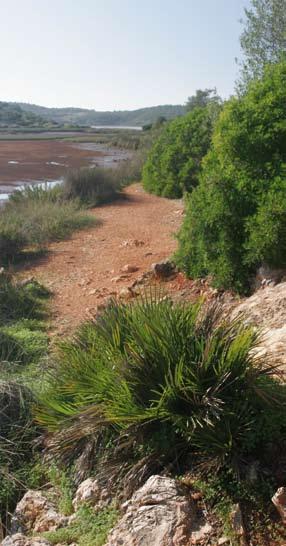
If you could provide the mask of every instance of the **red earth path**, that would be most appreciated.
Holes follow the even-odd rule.
[[[175,250],[177,245],[175,234],[178,230],[182,221],[183,207],[182,201],[170,200],[145,193],[139,184],[134,184],[125,190],[126,198],[92,210],[90,214],[95,216],[99,224],[84,231],[76,232],[69,240],[51,244],[47,255],[37,263],[27,264],[21,272],[21,276],[26,277],[33,276],[50,288],[54,295],[52,302],[52,328],[59,333],[72,331],[81,321],[89,316],[110,296],[119,294],[123,287],[127,287],[144,273],[150,269],[151,264],[170,257]],[[125,265],[135,266],[139,269],[133,273],[122,273]]]

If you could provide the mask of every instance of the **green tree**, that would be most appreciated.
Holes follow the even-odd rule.
[[[266,263],[270,266],[286,266],[286,213],[286,61],[278,64],[268,66],[262,79],[251,84],[248,92],[242,98],[234,98],[225,105],[215,128],[211,150],[204,161],[200,183],[187,201],[185,219],[179,235],[179,249],[177,255],[177,263],[191,276],[212,275],[218,286],[237,289],[243,291],[248,289],[251,276],[262,263]]]
[[[166,124],[161,134],[152,147],[148,158],[143,170],[143,183],[146,190],[152,193],[171,198],[178,198],[182,196],[184,192],[192,190],[198,183],[198,178],[201,168],[201,163],[202,159],[209,149],[215,114],[212,108],[196,108],[185,116],[176,119],[170,123]]]
[[[273,63],[281,61],[281,55],[286,54],[286,0],[251,0],[251,5],[250,9],[245,8],[245,12],[244,29],[241,36],[240,41],[244,59],[241,63],[241,78],[238,84],[238,90],[245,90],[250,80],[260,78],[267,63]]]
[[[198,107],[202,108],[207,106],[208,104],[216,102],[216,103],[220,103],[221,101],[220,97],[217,95],[217,91],[216,88],[212,88],[214,89],[196,90],[195,95],[189,96],[186,105],[186,109],[187,111],[191,111],[196,108]]]

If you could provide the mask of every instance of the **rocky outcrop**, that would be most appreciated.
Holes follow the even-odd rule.
[[[2,540],[1,546],[51,546],[51,544],[48,540],[41,538],[29,538],[24,535],[20,533],[18,533],[11,536],[6,537],[3,542]]]
[[[133,496],[123,507],[126,511],[109,536],[106,546],[189,546],[193,544],[197,544],[213,530],[206,521],[199,521],[196,514],[195,504],[185,487],[172,478],[154,475]]]
[[[77,490],[72,504],[76,512],[82,504],[88,504],[94,508],[99,510],[107,506],[111,502],[111,498],[107,490],[107,489],[101,487],[96,479],[90,478],[81,483]]]
[[[41,492],[29,490],[17,505],[11,521],[11,529],[12,533],[28,533],[32,531],[36,533],[39,533],[47,531],[53,531],[67,524],[68,518],[58,513],[53,505]]]
[[[273,503],[280,515],[283,523],[286,524],[286,487],[282,487],[277,490],[275,494],[272,498]]]
[[[273,363],[281,364],[286,366],[286,281],[274,286],[268,286],[261,288],[250,297],[241,302],[234,310],[233,315],[235,317],[241,314],[244,320],[261,328],[263,334],[261,343],[258,349],[260,355],[268,354],[272,359]]]

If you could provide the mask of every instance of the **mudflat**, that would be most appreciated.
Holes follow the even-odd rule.
[[[11,190],[15,186],[20,185],[26,182],[32,182],[58,179],[64,175],[68,169],[93,165],[102,165],[123,159],[124,152],[94,143],[82,143],[68,142],[60,140],[8,140],[6,141],[0,141],[0,193]]]

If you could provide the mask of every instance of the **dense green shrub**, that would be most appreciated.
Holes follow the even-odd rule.
[[[179,235],[179,249],[177,255],[177,263],[191,276],[212,275],[217,285],[225,287],[234,287],[239,290],[248,290],[251,276],[261,264],[266,263],[270,266],[285,266],[286,261],[285,246],[286,219],[285,210],[286,168],[286,62],[266,68],[263,79],[251,85],[247,94],[241,98],[233,98],[225,107],[217,123],[213,138],[212,149],[204,161],[203,171],[199,185],[187,201],[185,220]]]
[[[177,462],[191,452],[222,461],[238,460],[242,456],[254,453],[259,457],[259,449],[266,440],[282,440],[286,425],[284,409],[280,402],[285,402],[286,391],[272,376],[273,370],[252,352],[258,341],[257,333],[240,323],[222,319],[217,308],[204,308],[200,305],[175,305],[167,300],[148,300],[126,306],[114,303],[96,322],[83,325],[74,339],[61,344],[55,366],[49,371],[49,388],[41,396],[37,417],[39,423],[50,431],[50,448],[53,454],[70,463],[82,453],[91,453],[94,462],[104,456],[107,462],[124,454],[124,460],[131,463],[142,457],[156,454],[157,465],[161,457]],[[88,445],[96,445],[96,459],[92,448],[88,451]],[[108,453],[113,450],[113,457],[109,458]]]
[[[213,123],[220,107],[216,104],[203,108],[196,108],[184,117],[178,118],[167,124],[151,149],[149,156],[143,169],[143,184],[145,189],[150,192],[167,197],[173,198],[177,198],[182,196],[184,192],[192,190],[198,183],[198,179],[201,168],[201,162],[208,150],[210,145]]]

